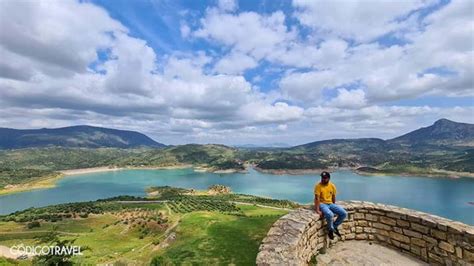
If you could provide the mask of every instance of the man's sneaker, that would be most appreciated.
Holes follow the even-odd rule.
[[[334,232],[337,236],[341,238],[342,237],[338,229],[336,228],[334,228]]]
[[[333,230],[329,230],[328,235],[331,240],[335,239],[334,238]]]

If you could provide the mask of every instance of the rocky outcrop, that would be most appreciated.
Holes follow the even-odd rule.
[[[223,194],[228,194],[232,192],[230,188],[231,187],[223,186],[225,185],[220,185],[216,184],[218,185],[213,185],[208,188],[208,194],[212,195]]]
[[[307,265],[313,256],[322,253],[338,241],[355,240],[362,240],[375,241],[381,244],[393,247],[432,264],[454,264],[465,265],[474,264],[474,227],[440,217],[408,209],[387,205],[356,201],[338,202],[348,211],[348,218],[341,226],[340,231],[343,239],[328,240],[327,235],[326,223],[311,209],[298,209],[284,216],[275,223],[269,231],[262,243],[256,261],[257,265]]]

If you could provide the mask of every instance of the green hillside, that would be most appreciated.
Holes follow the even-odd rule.
[[[299,205],[286,201],[282,201],[237,194],[229,194],[213,196],[200,191],[190,194],[188,190],[166,188],[154,188],[154,190],[173,191],[157,199],[125,196],[91,202],[63,204],[41,208],[34,208],[0,217],[0,245],[8,246],[16,244],[20,238],[25,245],[44,243],[39,239],[56,234],[58,240],[74,240],[74,245],[88,247],[83,256],[74,256],[70,262],[81,264],[113,263],[116,265],[127,264],[145,264],[160,265],[168,263],[177,265],[186,264],[195,264],[206,265],[213,264],[226,265],[230,264],[247,265],[254,263],[260,243],[273,223],[290,209]],[[0,265],[27,265],[47,263],[43,258],[37,258],[32,261],[19,261],[0,259]],[[167,200],[159,203],[155,200]]]

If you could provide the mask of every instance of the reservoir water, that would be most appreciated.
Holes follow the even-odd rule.
[[[58,181],[56,187],[48,189],[36,190],[13,194],[0,196],[0,214],[6,214],[32,207],[38,207],[62,203],[94,200],[122,195],[144,196],[146,187],[166,185],[185,188],[206,189],[211,185],[218,184],[229,186],[234,192],[268,197],[280,199],[287,199],[302,203],[311,203],[313,199],[313,187],[319,180],[318,175],[278,175],[266,174],[250,169],[248,173],[220,174],[196,172],[192,169],[174,169],[172,170],[124,170],[68,176]],[[449,179],[400,176],[362,176],[349,171],[337,171],[332,174],[331,181],[336,184],[338,192],[337,200],[361,200],[395,205],[430,213],[469,224],[474,225],[474,179],[468,178]]]

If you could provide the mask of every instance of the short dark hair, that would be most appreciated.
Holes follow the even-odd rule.
[[[321,174],[321,178],[330,178],[330,173],[325,171],[324,170]]]

